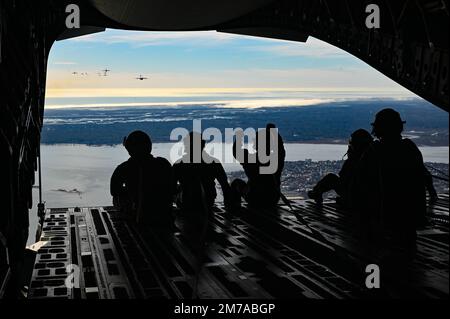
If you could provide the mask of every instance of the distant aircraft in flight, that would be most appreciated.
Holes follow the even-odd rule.
[[[107,76],[108,74],[108,72],[112,71],[109,69],[105,69],[100,71],[104,72],[103,73],[103,76]]]
[[[81,73],[74,71],[76,72],[72,72],[72,75],[76,75],[87,76],[88,74],[88,72],[81,72]]]
[[[145,80],[149,78],[145,77],[141,76],[143,75],[139,75],[139,76],[135,78],[138,80],[142,80],[140,81]]]

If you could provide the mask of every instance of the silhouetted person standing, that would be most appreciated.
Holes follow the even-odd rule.
[[[152,143],[150,137],[145,133],[141,131],[134,131],[124,140],[123,144],[129,153],[130,157],[127,161],[119,165],[115,170],[111,178],[110,191],[113,198],[113,204],[135,221],[140,225],[155,227],[170,227],[173,221],[172,214],[172,206],[175,184],[171,165],[165,158],[155,157],[151,154],[152,148]]]
[[[363,129],[358,129],[352,133],[348,145],[347,158],[344,162],[342,167],[338,175],[330,173],[323,177],[312,190],[308,192],[308,196],[313,199],[319,204],[321,204],[323,200],[322,195],[329,191],[333,190],[337,193],[339,197],[337,201],[345,206],[349,206],[349,198],[350,186],[354,176],[357,165],[362,156],[371,144],[373,141],[371,134],[367,131]]]
[[[243,136],[237,136],[233,146],[233,155],[240,163],[249,181],[246,182],[240,179],[235,179],[232,183],[232,187],[236,201],[240,201],[240,197],[243,197],[249,205],[264,208],[271,209],[275,208],[279,201],[281,196],[281,176],[284,164],[286,154],[283,141],[274,124],[268,123],[265,130],[257,131],[255,142],[255,152],[251,154],[247,149],[243,147]],[[264,173],[264,169],[273,165],[276,165],[275,170],[268,173]],[[270,158],[269,162],[265,163],[262,161],[260,156],[263,152],[265,156]],[[238,156],[239,151],[242,156]],[[275,163],[270,162],[275,159]]]
[[[378,138],[363,156],[360,162],[359,173],[355,181],[354,187],[356,195],[353,199],[356,211],[362,215],[362,219],[368,228],[369,240],[380,248],[388,248],[397,252],[392,256],[406,260],[412,259],[415,252],[416,228],[423,226],[425,222],[426,204],[425,181],[425,168],[421,152],[411,140],[402,137],[403,126],[405,122],[401,120],[400,114],[392,109],[386,108],[377,113],[373,126],[373,134]]]
[[[181,197],[180,206],[185,211],[195,212],[207,210],[211,210],[217,196],[215,180],[217,180],[221,186],[224,199],[225,206],[228,207],[231,199],[231,189],[224,168],[219,160],[211,156],[204,150],[206,143],[202,138],[200,133],[192,132],[184,138],[185,155],[174,164],[175,180],[180,183]]]

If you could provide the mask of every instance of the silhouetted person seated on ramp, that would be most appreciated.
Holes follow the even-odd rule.
[[[123,144],[129,153],[130,157],[127,161],[119,165],[115,170],[111,178],[110,191],[113,198],[113,204],[117,207],[127,216],[138,224],[138,226],[160,228],[170,227],[173,225],[172,208],[173,197],[175,186],[172,166],[165,158],[155,157],[151,154],[152,148],[152,143],[150,137],[145,133],[141,131],[134,131],[125,138]]]
[[[236,138],[233,145],[233,155],[243,168],[248,179],[247,183],[241,179],[235,179],[231,185],[233,192],[234,203],[240,203],[241,197],[245,199],[249,206],[266,209],[275,209],[281,197],[281,176],[284,164],[286,154],[282,138],[274,124],[268,123],[266,128],[257,132],[254,145],[255,153],[250,153],[243,145],[243,137],[242,132],[237,134]]]
[[[378,138],[362,157],[354,184],[354,194],[353,203],[356,211],[360,214],[364,229],[370,244],[383,255],[390,251],[389,255],[383,257],[393,265],[399,261],[408,261],[414,257],[416,249],[416,229],[423,227],[426,222],[426,170],[420,150],[410,139],[405,138],[401,135],[405,121],[401,119],[400,114],[393,109],[387,108],[377,113],[373,125],[373,134]]]
[[[224,168],[219,160],[209,155],[205,150],[206,141],[202,139],[201,133],[192,132],[184,138],[184,146],[185,154],[173,166],[174,170],[175,180],[180,184],[177,203],[183,211],[192,214],[199,214],[212,211],[217,196],[215,180],[217,180],[221,186],[224,200],[225,207],[229,206],[231,198],[231,189]]]
[[[344,206],[349,206],[349,195],[351,182],[353,179],[357,165],[362,156],[371,144],[373,141],[371,134],[367,131],[363,129],[358,129],[352,133],[349,141],[347,153],[347,158],[344,162],[342,167],[338,174],[338,175],[331,173],[324,176],[311,191],[308,192],[308,196],[319,204],[323,203],[323,194],[330,191],[334,190],[339,197],[335,200]]]

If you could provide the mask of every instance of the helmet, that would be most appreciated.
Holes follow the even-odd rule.
[[[373,128],[372,132],[375,136],[380,137],[390,136],[395,135],[399,135],[403,130],[403,126],[406,122],[402,120],[399,113],[393,109],[387,108],[378,112],[375,117],[375,121],[372,124]]]
[[[351,137],[349,143],[353,148],[355,151],[359,152],[363,152],[370,144],[373,140],[372,136],[371,135],[367,130],[363,129],[358,129],[351,134]]]
[[[138,130],[134,131],[124,138],[123,144],[126,149],[131,156],[139,154],[146,154],[151,153],[152,149],[152,142],[148,134],[142,131]]]

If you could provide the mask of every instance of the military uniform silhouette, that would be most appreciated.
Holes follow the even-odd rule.
[[[234,195],[234,201],[240,201],[241,196],[245,199],[249,205],[259,207],[273,209],[278,203],[281,196],[281,176],[284,164],[286,154],[283,141],[281,135],[273,136],[272,134],[276,128],[274,124],[268,123],[264,132],[258,131],[255,142],[255,153],[251,155],[248,150],[242,147],[242,141],[238,136],[233,145],[233,155],[240,163],[248,179],[247,183],[240,179],[235,179],[231,185]],[[261,168],[271,165],[268,163],[261,163],[258,156],[258,152],[262,152],[262,143],[266,142],[266,156],[270,152],[277,157],[277,167],[275,173],[265,174],[261,172]],[[238,151],[242,152],[243,156],[239,159],[237,155]],[[272,147],[276,138],[277,150]],[[251,161],[249,160],[251,156],[256,160]],[[265,136],[265,142],[263,139]]]
[[[124,145],[129,153],[130,157],[127,161],[119,165],[115,170],[111,178],[110,191],[113,198],[113,204],[118,207],[133,220],[142,225],[154,227],[169,227],[173,221],[172,214],[172,205],[175,186],[172,167],[170,163],[165,159],[151,155],[152,145],[150,138],[147,134],[141,131],[133,131],[124,141]]]
[[[322,197],[323,193],[333,190],[337,193],[339,197],[337,201],[345,206],[349,206],[349,195],[351,182],[353,179],[357,165],[362,155],[367,149],[373,141],[372,137],[369,132],[363,129],[359,129],[351,134],[351,140],[350,138],[347,154],[347,159],[345,160],[341,169],[337,175],[331,173],[322,178],[312,190],[308,192],[308,196],[313,199],[318,203],[322,203]]]
[[[207,210],[211,210],[217,196],[215,180],[217,180],[221,186],[224,198],[225,207],[229,205],[231,193],[231,189],[224,169],[219,160],[209,155],[204,149],[206,143],[201,137],[200,133],[191,132],[184,140],[185,148],[185,155],[174,164],[174,170],[175,180],[180,184],[179,201],[179,205],[184,211],[197,212]]]
[[[392,109],[387,108],[377,113],[373,127],[373,134],[378,138],[362,157],[358,170],[357,178],[354,185],[356,195],[353,199],[355,208],[360,214],[369,234],[369,239],[372,243],[377,242],[383,247],[398,250],[397,258],[400,255],[407,259],[412,258],[415,252],[416,229],[424,225],[426,209],[425,176],[425,168],[421,152],[412,141],[401,136],[405,122],[401,120],[399,113]]]

